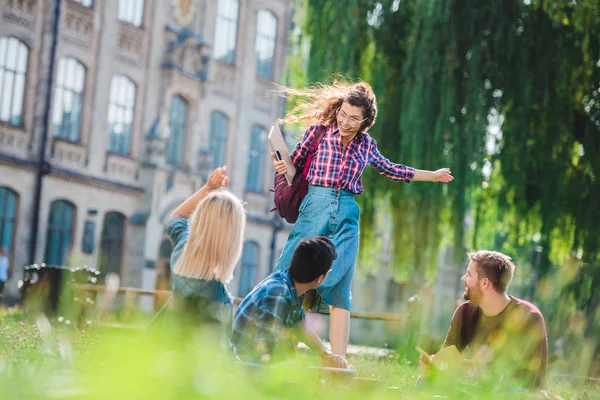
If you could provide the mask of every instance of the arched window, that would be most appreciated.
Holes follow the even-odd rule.
[[[80,62],[73,58],[68,57],[64,57],[60,59],[58,67],[53,108],[53,116],[54,136],[62,138],[74,142],[78,142],[80,138],[81,122],[83,106],[83,97],[85,82],[85,68]]]
[[[169,127],[169,135],[166,148],[166,160],[168,164],[177,167],[181,167],[183,164],[183,156],[187,129],[188,103],[180,96],[174,96],[171,101]]]
[[[266,10],[260,10],[258,14],[257,23],[257,31],[255,49],[256,57],[257,75],[266,79],[273,80],[273,69],[277,30],[277,21],[274,15],[270,12]]]
[[[219,0],[217,10],[217,17],[214,44],[214,57],[225,62],[232,64],[235,62],[236,42],[238,20],[239,0]]]
[[[18,203],[18,195],[12,190],[5,187],[0,187],[0,245],[6,249],[9,257],[13,254],[13,243],[16,224],[16,219]]]
[[[228,118],[222,113],[216,111],[211,113],[210,142],[210,152],[213,157],[213,169],[224,165],[225,162],[228,132]]]
[[[120,275],[123,256],[124,233],[126,217],[122,214],[117,212],[108,212],[105,216],[103,226],[101,240],[101,245],[99,258],[98,269],[104,274],[112,272],[116,273]]]
[[[28,49],[26,45],[17,39],[12,37],[2,37],[0,40],[0,121],[16,126],[22,125],[22,115],[24,99],[26,76],[28,60]]]
[[[56,200],[51,203],[48,221],[44,262],[47,264],[58,265],[64,265],[70,252],[72,247],[74,226],[75,226],[75,206],[71,203],[65,200]]]
[[[257,243],[253,242],[245,242],[243,248],[240,277],[239,292],[239,297],[244,297],[253,289],[256,282],[256,276],[258,267],[259,255],[259,247]]]
[[[261,193],[263,190],[263,177],[266,148],[267,131],[262,127],[255,124],[252,129],[250,145],[249,160],[247,174],[246,189],[250,191]]]
[[[130,155],[130,148],[135,105],[136,89],[134,84],[129,78],[119,75],[113,77],[111,81],[108,115],[109,142],[108,147],[109,151],[125,155]]]

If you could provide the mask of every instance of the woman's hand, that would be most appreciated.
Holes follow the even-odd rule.
[[[277,174],[281,175],[286,173],[288,169],[286,163],[282,160],[278,160],[278,159],[275,154],[275,153],[271,152],[272,156],[274,160],[273,164],[277,173]]]
[[[343,369],[347,369],[348,367],[347,361],[346,361],[345,357],[331,353],[332,352],[326,351],[322,356],[322,361],[324,366],[327,367],[339,368]]]
[[[454,178],[451,174],[450,169],[448,168],[444,168],[440,169],[436,170],[438,171],[434,171],[434,181],[437,182],[447,183],[452,181]]]
[[[189,218],[199,202],[203,200],[212,191],[228,184],[228,178],[226,175],[226,166],[217,168],[211,173],[206,183],[172,212],[171,217],[178,216]]]
[[[223,166],[215,169],[211,174],[208,179],[205,185],[211,191],[227,185],[228,183],[228,178],[226,175],[226,171],[227,167]]]

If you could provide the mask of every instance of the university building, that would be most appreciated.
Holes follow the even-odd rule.
[[[4,296],[16,296],[16,282],[21,279],[23,266],[32,263],[95,267],[104,273],[117,272],[124,286],[167,289],[170,277],[169,258],[173,245],[165,233],[165,222],[174,208],[202,185],[208,173],[217,166],[227,165],[231,190],[247,203],[248,220],[243,257],[231,287],[234,295],[243,296],[272,269],[290,229],[270,211],[273,169],[266,137],[271,124],[283,114],[283,101],[270,93],[274,82],[281,82],[293,12],[290,0],[5,0],[0,3],[0,242],[8,251],[11,274]]]

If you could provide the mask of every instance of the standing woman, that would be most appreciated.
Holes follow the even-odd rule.
[[[420,181],[441,182],[451,182],[453,178],[448,167],[435,171],[419,170],[389,161],[378,150],[376,141],[366,132],[375,122],[377,115],[376,97],[370,85],[363,82],[355,83],[335,82],[331,85],[318,84],[306,90],[284,89],[284,93],[303,100],[286,117],[282,122],[298,122],[311,125],[290,155],[295,167],[301,171],[304,166],[311,144],[321,129],[327,130],[318,146],[307,176],[308,192],[299,209],[299,216],[290,234],[275,268],[277,270],[288,268],[296,245],[302,239],[322,235],[329,237],[334,244],[338,255],[327,278],[317,290],[317,303],[319,308],[321,300],[329,306],[330,318],[329,340],[333,354],[345,356],[349,339],[351,300],[351,286],[359,245],[359,208],[353,197],[363,193],[361,177],[366,167],[373,166],[385,177],[402,182]],[[288,171],[284,161],[278,161],[274,155],[274,167],[279,175]]]

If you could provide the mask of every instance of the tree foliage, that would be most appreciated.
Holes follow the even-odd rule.
[[[376,138],[383,154],[394,161],[424,169],[451,168],[456,180],[450,185],[425,184],[397,185],[371,171],[364,176],[366,191],[361,199],[363,255],[378,241],[373,229],[374,211],[382,199],[388,199],[394,231],[392,267],[402,276],[415,271],[435,271],[440,245],[449,243],[460,260],[466,249],[489,248],[508,252],[523,265],[531,265],[543,301],[561,290],[573,293],[573,306],[596,311],[600,298],[589,290],[577,290],[592,282],[591,287],[600,287],[600,186],[597,181],[600,168],[600,1],[587,0],[401,0],[308,0],[303,35],[310,43],[306,75],[307,83],[327,81],[333,72],[370,82],[378,95],[380,118],[369,134]],[[571,265],[567,280],[549,279],[560,275],[564,266]]]

